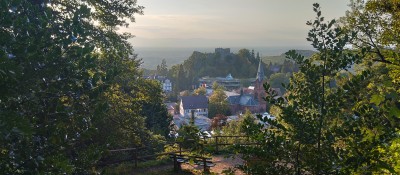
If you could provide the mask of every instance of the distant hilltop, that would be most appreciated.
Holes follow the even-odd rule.
[[[151,69],[155,70],[156,66],[160,64],[162,59],[166,60],[168,67],[170,67],[174,65],[183,63],[187,59],[192,55],[195,50],[201,53],[220,53],[223,57],[229,54],[237,53],[241,48],[237,47],[223,48],[222,47],[216,48],[212,47],[184,48],[171,48],[147,47],[143,48],[139,47],[136,47],[134,52],[139,55],[137,57],[142,59],[143,63],[140,67],[147,69]],[[258,51],[263,58],[264,63],[269,63],[264,60],[264,57],[285,57],[284,53],[293,48],[294,47],[251,47],[251,49]],[[308,50],[298,50],[301,52],[310,53],[314,51]],[[284,56],[281,56],[282,52]],[[270,56],[274,54],[276,56]]]
[[[230,54],[230,48],[215,48],[215,52],[216,54],[220,54],[220,56],[224,57]]]
[[[310,50],[295,50],[296,52],[297,53],[305,57],[310,57],[317,52]],[[286,56],[285,53],[283,53],[280,55],[285,57]]]
[[[283,64],[285,60],[289,60],[286,58],[286,54],[285,54],[287,51],[279,55],[275,56],[266,56],[262,57],[263,62],[267,64],[269,63],[276,64]],[[295,50],[296,52],[297,53],[305,57],[310,57],[317,52],[310,50]]]

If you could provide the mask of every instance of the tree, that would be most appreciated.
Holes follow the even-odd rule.
[[[226,89],[222,86],[217,83],[219,82],[214,81],[212,85],[213,92],[214,91],[215,91],[219,89],[221,90],[225,90]]]
[[[252,57],[250,51],[246,49],[242,49],[236,54],[230,54],[224,57],[221,57],[217,54],[203,53],[195,51],[184,63],[172,66],[168,73],[168,77],[179,84],[174,83],[174,89],[178,92],[183,90],[192,88],[194,84],[198,84],[197,80],[201,77],[207,76],[214,77],[218,77],[225,76],[230,73],[236,77],[241,78],[245,78],[252,77],[256,74],[259,60],[256,60],[256,56]],[[179,67],[182,66],[182,69]]]
[[[209,112],[208,116],[211,118],[215,117],[218,114],[226,115],[230,115],[229,105],[226,99],[227,97],[222,89],[219,88],[219,89],[214,90],[212,95],[209,98]]]
[[[178,131],[178,137],[176,140],[184,150],[190,150],[191,155],[200,156],[204,153],[203,144],[204,146],[204,140],[200,138],[200,137],[202,133],[200,129],[195,125],[194,126],[194,122],[191,122],[187,125],[183,125]]]
[[[185,90],[187,86],[186,87],[187,82],[185,81],[187,81],[185,72],[183,68],[183,65],[179,65],[177,80],[176,85],[177,83],[178,89],[177,87],[178,92],[182,90]]]
[[[366,93],[370,90],[370,84],[376,78],[373,74],[377,73],[382,77],[382,73],[372,72],[377,70],[367,68],[363,71],[353,76],[349,76],[349,80],[341,84],[331,85],[338,77],[352,65],[368,58],[366,54],[367,49],[353,50],[344,49],[347,44],[355,41],[356,32],[344,30],[332,20],[325,23],[318,4],[314,4],[314,10],[317,14],[317,19],[306,23],[312,27],[307,39],[319,53],[308,59],[293,51],[287,52],[287,57],[299,64],[300,71],[294,74],[286,88],[288,92],[283,98],[275,99],[269,84],[264,85],[268,93],[267,100],[274,105],[274,111],[278,112],[277,121],[259,118],[264,122],[268,122],[271,126],[266,128],[261,124],[256,127],[248,127],[247,132],[262,145],[258,147],[239,147],[239,152],[244,153],[244,159],[248,162],[258,162],[254,164],[248,164],[241,168],[251,174],[359,174],[375,172],[380,173],[396,173],[394,169],[384,150],[394,141],[398,139],[398,129],[399,123],[394,114],[379,104],[386,102],[386,98],[382,99],[379,95]],[[391,108],[389,96],[387,105]]]
[[[161,65],[157,65],[157,74],[163,76],[167,76],[168,72],[168,68],[166,62],[166,60],[164,59],[162,59]]]
[[[153,133],[158,134],[162,136],[166,136],[169,132],[169,127],[172,117],[168,113],[167,107],[165,105],[162,99],[166,98],[165,97],[158,81],[148,80],[143,80],[138,83],[138,94],[137,96],[141,105],[142,110],[141,110],[140,114],[145,117],[146,128],[153,132]]]
[[[219,130],[224,126],[227,124],[227,116],[220,114],[218,114],[213,118],[212,119],[210,128],[213,130]]]
[[[347,30],[357,32],[356,38],[352,44],[354,48],[367,51],[368,55],[360,66],[360,70],[371,70],[371,74],[368,80],[369,84],[360,93],[361,97],[359,101],[358,109],[363,108],[368,110],[361,110],[363,115],[379,115],[378,120],[382,118],[386,119],[382,124],[377,121],[367,121],[379,129],[379,133],[371,138],[376,138],[385,139],[377,147],[373,142],[366,145],[369,147],[369,152],[375,151],[373,156],[378,157],[383,161],[369,165],[362,165],[362,169],[366,167],[370,169],[377,166],[383,166],[383,168],[379,168],[372,170],[379,173],[400,172],[400,163],[398,158],[392,156],[395,150],[400,150],[398,131],[396,136],[388,136],[382,133],[391,134],[398,124],[398,116],[400,116],[400,99],[398,95],[400,87],[400,67],[399,50],[398,46],[399,42],[398,37],[400,29],[399,27],[400,21],[398,15],[399,1],[384,1],[380,0],[374,1],[366,1],[354,0],[351,4],[352,9],[341,20]]]
[[[187,90],[184,91],[179,95],[184,96],[190,96],[192,94]]]
[[[202,96],[206,95],[207,91],[205,87],[200,87],[196,89],[195,88],[194,95],[204,95]]]
[[[269,83],[272,88],[280,88],[282,93],[286,92],[285,91],[284,86],[283,88],[282,84],[288,84],[289,82],[289,78],[290,78],[287,74],[283,73],[275,73],[270,76]]]
[[[251,58],[252,56],[252,55],[248,49],[241,49],[238,51],[238,55],[244,58]]]
[[[141,14],[143,7],[137,6],[135,0],[131,0],[115,3],[99,1],[58,0],[52,1],[41,0],[33,1],[4,0],[0,4],[0,82],[0,154],[0,174],[91,174],[99,171],[95,166],[107,150],[123,146],[136,146],[149,145],[162,139],[145,128],[145,117],[139,111],[144,106],[137,101],[148,96],[139,93],[136,83],[141,82],[141,75],[138,69],[140,62],[133,53],[132,45],[126,40],[132,36],[126,33],[120,34],[116,32],[117,27],[129,25],[127,20],[134,22],[134,13]]]
[[[239,119],[237,120],[231,120],[230,122],[226,123],[226,125],[221,128],[221,134],[224,135],[232,136],[233,135],[245,135],[246,133],[247,128],[251,125],[255,124],[255,118],[251,113],[249,110],[246,110],[244,114],[239,116]]]

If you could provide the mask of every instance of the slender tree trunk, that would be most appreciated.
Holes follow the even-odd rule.
[[[318,153],[317,172],[318,175],[321,174],[321,165],[323,160],[322,157],[321,144],[322,130],[323,124],[323,120],[325,116],[325,96],[324,98],[325,90],[325,83],[326,65],[326,55],[323,56],[325,57],[324,59],[322,77],[322,92],[321,97],[322,95],[321,106],[321,115],[319,119],[318,142],[317,149]]]
[[[297,149],[296,158],[296,165],[297,173],[295,174],[300,175],[301,175],[301,167],[299,159],[300,155],[301,142],[300,144],[300,141]]]

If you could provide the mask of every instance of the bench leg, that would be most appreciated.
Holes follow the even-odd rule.
[[[177,172],[181,171],[182,169],[181,164],[183,163],[178,162],[175,158],[174,161],[174,171]]]
[[[177,172],[180,170],[180,166],[178,162],[177,161],[176,155],[173,156],[174,166],[174,171]]]
[[[178,171],[181,171],[182,169],[181,165],[183,164],[179,162],[178,163]]]
[[[204,173],[205,173],[209,174],[210,172],[210,167],[206,166],[204,166]]]
[[[210,169],[207,165],[207,162],[205,158],[203,158],[203,169],[204,173],[210,173]]]

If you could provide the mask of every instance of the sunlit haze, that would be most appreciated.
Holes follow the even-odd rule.
[[[162,58],[166,58],[168,66],[183,62],[183,60],[188,58],[194,50],[204,52],[213,52],[216,47],[230,48],[234,53],[241,48],[253,49],[263,55],[279,55],[290,49],[312,49],[310,45],[306,40],[307,33],[310,27],[306,25],[306,22],[314,19],[316,15],[313,9],[312,4],[316,2],[321,5],[322,13],[326,20],[342,17],[348,9],[349,0],[167,0],[138,0],[138,4],[145,7],[144,11],[144,15],[135,15],[136,21],[137,22],[130,24],[129,28],[120,28],[120,32],[129,32],[136,36],[130,40],[134,47],[135,51],[143,61],[142,66],[146,68],[154,68],[160,62]]]
[[[131,41],[135,47],[257,47],[306,46],[310,45],[305,40],[309,27],[305,25],[306,21],[311,20],[316,16],[312,9],[312,4],[316,2],[320,3],[323,14],[327,20],[344,16],[345,12],[348,8],[349,0],[167,0],[139,0],[138,4],[145,7],[143,16],[136,15],[136,23],[131,24],[128,28],[121,28],[121,31],[127,31],[137,36]]]

